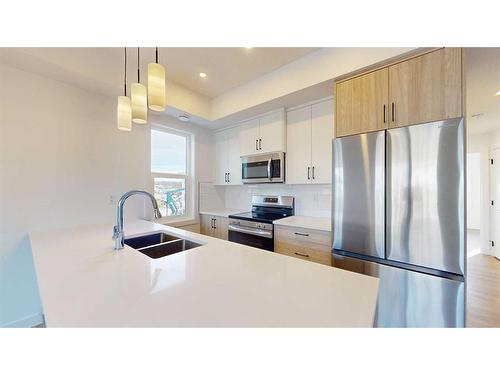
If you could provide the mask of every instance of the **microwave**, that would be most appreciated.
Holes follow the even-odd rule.
[[[244,184],[267,183],[285,183],[285,152],[275,152],[277,153],[259,154],[260,155],[245,156],[241,157],[242,167],[242,181]]]

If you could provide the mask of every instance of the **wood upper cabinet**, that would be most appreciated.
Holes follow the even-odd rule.
[[[390,118],[389,127],[399,127],[458,117],[462,117],[462,73],[461,48],[445,48],[393,65],[389,67],[389,90]]]
[[[388,74],[388,67],[345,81],[336,84],[336,116],[335,120],[337,137],[382,130],[387,128]]]
[[[335,124],[337,137],[363,133],[391,128],[418,124],[463,116],[462,99],[462,67],[461,48],[442,48],[354,78],[336,83],[336,113]]]

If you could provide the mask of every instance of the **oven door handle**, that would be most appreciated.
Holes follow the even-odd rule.
[[[250,229],[244,228],[240,226],[229,224],[228,226],[228,230],[247,234],[255,235],[261,237],[269,238],[273,238],[273,234],[272,231],[257,229]]]
[[[267,169],[268,175],[269,180],[272,180],[272,176],[271,172],[272,166],[272,159],[271,157],[268,161]]]

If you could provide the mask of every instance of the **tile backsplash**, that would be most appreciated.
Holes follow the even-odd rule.
[[[216,209],[220,209],[225,207],[225,186],[218,186],[211,183],[200,182],[199,187],[198,200],[199,198],[198,207],[198,211],[207,211]]]
[[[297,185],[275,184],[262,184],[258,185],[225,186],[225,207],[247,210],[251,210],[251,195],[290,195],[295,197],[295,214],[304,216],[327,217],[331,216],[331,184],[317,185]]]

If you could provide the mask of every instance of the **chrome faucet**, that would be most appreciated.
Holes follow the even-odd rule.
[[[126,193],[119,199],[117,207],[117,223],[114,227],[113,232],[113,238],[115,241],[114,249],[116,250],[123,249],[124,245],[123,219],[123,207],[125,202],[127,198],[133,195],[140,194],[145,195],[150,198],[153,205],[153,210],[155,219],[161,218],[162,216],[159,210],[157,202],[153,195],[145,191],[137,190],[133,190]]]

